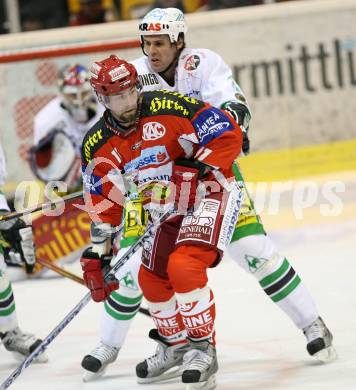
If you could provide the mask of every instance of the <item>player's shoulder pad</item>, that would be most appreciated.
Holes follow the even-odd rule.
[[[215,65],[216,65],[216,62],[220,62],[221,58],[217,53],[208,49],[202,48],[187,48],[183,50],[183,51],[179,59],[179,67],[183,68],[185,71],[190,72],[198,73],[203,71],[207,68],[209,69]]]
[[[44,123],[52,124],[57,123],[65,118],[66,114],[65,110],[62,108],[61,104],[62,100],[61,97],[57,96],[46,104],[34,117],[34,122],[39,126]]]
[[[35,116],[35,117],[44,115],[49,112],[50,112],[53,114],[54,111],[60,111],[62,110],[61,105],[62,101],[62,97],[61,96],[57,96],[52,99],[39,110]]]
[[[161,115],[172,115],[184,118],[190,119],[201,109],[207,104],[197,99],[176,92],[165,90],[159,90],[157,91],[152,91],[144,92],[141,107],[141,113],[142,117],[145,117]]]
[[[95,157],[95,153],[100,149],[100,147],[106,143],[108,139],[115,135],[106,127],[105,122],[103,117],[101,117],[98,122],[95,123],[88,131],[84,137],[82,144],[81,152],[82,158],[82,162],[87,165]]]

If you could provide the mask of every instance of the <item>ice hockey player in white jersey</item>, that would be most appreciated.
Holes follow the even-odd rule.
[[[186,48],[185,37],[187,30],[184,15],[180,10],[173,8],[155,8],[144,17],[139,26],[142,48],[144,56],[132,62],[138,70],[140,80],[144,91],[162,89],[178,92],[210,103],[229,112],[241,126],[244,132],[243,151],[246,155],[249,151],[248,129],[251,116],[250,109],[240,88],[233,79],[231,70],[219,55],[210,50]],[[253,203],[245,187],[245,199],[228,252],[233,259],[246,271],[254,276],[264,291],[290,318],[306,336],[308,353],[321,361],[331,361],[337,356],[332,345],[332,335],[319,315],[315,303],[300,277],[286,258],[277,251],[274,244],[265,231],[259,216],[256,214]],[[81,365],[85,370],[84,379],[88,380],[103,374],[108,364],[116,360],[130,325],[138,310],[142,297],[137,280],[137,271],[141,256],[139,251],[116,277],[120,280],[120,288],[105,302],[101,320],[101,342],[92,352],[84,357]],[[125,219],[125,232],[121,243],[122,247],[131,245],[137,237],[140,227],[132,223]],[[169,355],[161,354],[162,360],[157,363],[157,358],[149,358],[144,361],[151,382],[158,380],[150,371],[152,362],[162,365],[155,369],[161,373],[171,364],[164,359]],[[148,379],[142,377],[142,363],[137,373],[139,382]],[[244,180],[236,168],[236,177],[240,184],[244,186]],[[162,309],[168,319],[176,308],[172,307],[171,312],[166,308]]]
[[[0,339],[5,349],[12,352],[22,359],[38,347],[37,346],[42,342],[32,334],[24,332],[19,328],[18,322],[16,314],[16,309],[12,286],[7,270],[8,266],[25,267],[27,272],[31,273],[35,264],[35,255],[31,227],[26,225],[21,219],[13,219],[8,221],[0,221]],[[5,158],[0,144],[0,214],[7,214],[10,210],[5,197],[1,190],[5,180],[6,174]],[[43,354],[36,359],[40,362],[47,362],[47,356]]]
[[[61,181],[67,184],[67,192],[74,192],[81,184],[81,165],[79,155],[79,149],[83,138],[88,129],[99,119],[103,112],[103,108],[97,101],[90,87],[87,68],[78,64],[73,66],[66,65],[59,73],[58,82],[60,94],[36,114],[34,121],[34,144],[29,153],[31,169],[38,179],[46,183],[50,181]]]
[[[241,89],[233,78],[231,69],[218,54],[208,49],[199,49],[187,48],[183,37],[187,30],[184,15],[180,10],[179,16],[175,15],[177,9],[172,8],[164,9],[156,8],[147,14],[139,26],[141,37],[141,45],[144,56],[132,61],[138,72],[140,81],[144,91],[163,89],[176,92],[205,101],[216,107],[227,109],[242,128],[244,132],[244,139],[243,152],[248,155],[249,149],[248,130],[251,113],[245,97]],[[180,19],[175,21],[176,28],[164,30],[164,19],[172,17]],[[162,31],[153,30],[159,20],[161,20]]]

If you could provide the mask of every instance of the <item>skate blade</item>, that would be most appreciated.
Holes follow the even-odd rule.
[[[94,381],[100,378],[104,375],[106,371],[106,367],[97,372],[93,372],[86,370],[84,370],[82,377],[83,382],[85,383],[89,382]]]
[[[33,361],[35,363],[41,363],[39,364],[47,363],[48,361],[48,356],[44,353],[42,353],[42,354],[36,357]],[[16,360],[21,362],[28,357],[18,352],[12,351],[12,354]]]
[[[332,346],[329,347],[324,349],[320,351],[313,355],[316,359],[323,363],[329,363],[335,361],[337,358],[337,354],[335,348]]]
[[[174,367],[160,375],[155,377],[145,378],[141,378],[137,377],[137,383],[141,384],[154,383],[163,381],[179,377],[182,375],[182,367]]]
[[[210,376],[208,380],[203,382],[193,383],[187,384],[185,390],[201,390],[199,389],[206,390],[213,390],[217,388],[217,384],[216,375],[214,374],[211,376]]]

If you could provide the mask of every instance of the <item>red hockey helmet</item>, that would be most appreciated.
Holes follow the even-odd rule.
[[[114,95],[124,90],[131,88],[135,86],[139,88],[139,84],[138,75],[135,67],[131,64],[119,58],[115,55],[109,55],[111,56],[101,61],[95,62],[90,69],[90,83],[97,94],[107,96]]]

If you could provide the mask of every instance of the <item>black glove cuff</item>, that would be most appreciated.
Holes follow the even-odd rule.
[[[244,127],[247,133],[247,129],[249,125],[249,122],[251,118],[251,114],[248,107],[246,105],[232,101],[229,101],[225,103],[220,107],[230,113],[238,123],[239,125]]]
[[[178,166],[182,166],[197,169],[199,173],[198,178],[201,179],[202,179],[210,168],[209,166],[199,161],[195,160],[186,159],[182,158],[183,159],[178,159],[173,163]]]
[[[24,221],[20,219],[17,219],[13,221],[6,221],[2,223],[0,221],[0,233],[2,237],[8,244],[11,248],[18,252],[21,251],[21,247],[20,243],[21,241],[21,237],[19,231],[19,230],[24,228],[27,226]],[[7,223],[11,222],[11,225]]]
[[[105,267],[109,266],[112,258],[112,253],[107,254],[100,256],[99,255],[97,252],[93,252],[92,249],[92,247],[89,247],[85,249],[82,255],[83,258],[92,259],[96,259],[101,261],[101,268],[105,268]]]
[[[242,133],[243,135],[243,137],[242,150],[245,155],[249,154],[250,150],[250,140],[249,140],[247,131]]]

